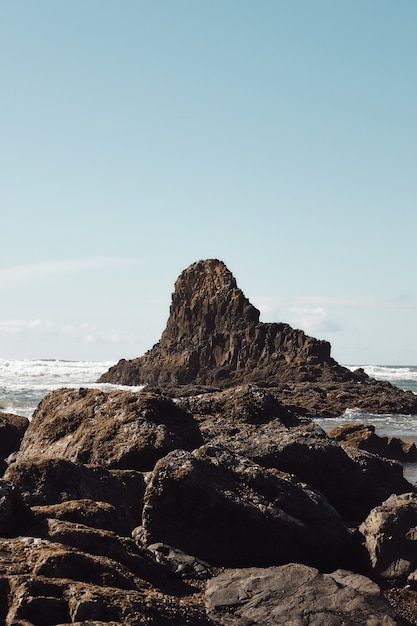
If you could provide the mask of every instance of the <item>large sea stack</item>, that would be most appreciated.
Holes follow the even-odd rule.
[[[417,397],[410,392],[404,392],[387,383],[373,380],[361,370],[353,372],[337,363],[331,356],[330,342],[311,337],[285,323],[263,323],[259,321],[260,314],[238,287],[235,279],[224,263],[216,259],[197,261],[185,269],[176,281],[168,322],[159,342],[143,356],[132,360],[123,359],[100,378],[99,382],[129,385],[145,385],[175,389],[181,387],[179,394],[185,393],[185,386],[201,387],[222,388],[244,383],[254,383],[275,387],[283,402],[306,414],[336,415],[348,408],[360,408],[377,413],[417,413]]]

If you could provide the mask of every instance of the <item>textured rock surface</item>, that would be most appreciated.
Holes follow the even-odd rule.
[[[0,536],[7,536],[19,534],[24,528],[35,523],[35,518],[31,510],[24,502],[19,492],[13,484],[4,480],[0,480]]]
[[[346,450],[335,441],[329,438],[319,426],[309,419],[298,417],[292,413],[279,402],[272,390],[261,388],[254,385],[244,385],[231,389],[178,399],[178,403],[193,414],[198,423],[205,442],[223,446],[233,453],[244,456],[265,467],[292,473],[324,494],[343,516],[352,520],[362,521],[373,507],[379,504],[391,494],[410,491],[414,488],[403,478],[402,467],[399,463],[359,451]]]
[[[25,503],[30,506],[52,505],[75,500],[94,500],[98,502],[106,502],[116,507],[120,525],[127,533],[139,523],[141,514],[145,485],[144,476],[140,472],[125,470],[110,470],[100,467],[85,466],[63,460],[46,459],[38,461],[29,461],[11,464],[4,476],[19,490]]]
[[[6,626],[15,626],[19,624],[48,625],[60,625],[79,622],[83,623],[98,622],[153,626],[181,625],[186,624],[206,625],[208,621],[203,607],[181,604],[180,596],[190,592],[186,585],[175,582],[177,597],[135,574],[130,568],[106,556],[95,556],[66,545],[40,538],[20,537],[14,539],[0,541],[0,618]]]
[[[22,439],[29,423],[28,419],[24,417],[12,414],[0,412],[0,476],[7,467],[5,460],[7,457],[18,450]]]
[[[22,443],[22,450],[6,470],[0,493],[0,623],[9,626],[106,625],[159,626],[218,626],[238,616],[239,624],[248,624],[236,605],[227,613],[217,608],[207,615],[203,592],[206,583],[225,566],[272,566],[267,577],[281,564],[295,560],[330,571],[344,566],[358,573],[369,572],[369,557],[358,530],[350,531],[328,499],[309,484],[319,485],[345,514],[359,503],[363,513],[393,490],[411,486],[403,480],[401,464],[348,446],[344,449],[308,418],[298,416],[279,402],[274,390],[247,384],[216,392],[171,399],[153,390],[142,393],[70,391],[56,392],[44,400]],[[367,623],[391,623],[381,608],[378,592],[364,600],[360,580],[353,574],[332,574],[333,582],[315,571],[304,590],[316,605],[318,614],[296,612],[301,597],[288,604],[294,585],[292,577],[280,578],[286,593],[274,596],[272,613],[281,611],[287,624],[319,624],[351,623],[341,608],[337,614],[327,609],[326,592],[351,608],[366,616],[370,602],[374,612]],[[260,594],[258,608],[271,607],[268,599]],[[171,449],[186,444],[190,450]],[[112,468],[139,467],[147,470]],[[246,586],[244,569],[241,588]],[[249,611],[255,605],[248,599]],[[87,452],[83,457],[83,441]]]
[[[26,432],[17,456],[17,461],[45,458],[61,458],[80,463],[105,466],[111,468],[146,471],[152,469],[157,460],[175,448],[192,449],[202,444],[201,436],[193,418],[169,399],[149,392],[132,393],[123,391],[104,392],[92,389],[52,391],[39,405]]]
[[[365,545],[369,553],[373,569],[376,575],[387,580],[407,580],[414,585],[417,583],[417,494],[412,494],[392,495],[380,506],[372,510],[360,529],[365,538]]]
[[[323,574],[313,568],[298,564],[290,564],[266,569],[251,568],[227,571],[208,581],[206,592],[206,602],[210,616],[224,626],[262,625],[280,626],[399,626],[401,622],[395,618],[394,614],[383,598],[377,585],[367,578],[341,570],[328,574]]]
[[[391,459],[410,462],[417,461],[417,448],[414,442],[406,442],[395,437],[389,436],[380,437],[375,432],[375,426],[368,424],[348,423],[336,427],[328,431],[327,434],[330,438],[334,439],[343,445],[358,448]]]
[[[221,261],[211,259],[196,262],[184,270],[176,282],[168,322],[159,342],[142,357],[129,361],[123,359],[100,378],[100,382],[130,385],[146,384],[155,386],[204,385],[223,387],[243,382],[259,382],[273,384],[287,382],[293,384],[306,383],[296,401],[293,394],[290,402],[312,415],[308,406],[320,400],[322,414],[338,415],[347,408],[357,407],[374,412],[417,413],[417,397],[412,393],[399,390],[388,383],[373,381],[362,371],[354,373],[339,365],[330,355],[330,343],[316,339],[283,323],[259,323],[259,312],[249,301],[237,286],[235,278]],[[344,383],[343,394],[337,386],[334,394],[328,383]],[[307,404],[301,399],[307,395]]]
[[[235,456],[217,447],[205,446],[193,452],[175,451],[158,462],[149,481],[145,494],[142,521],[142,540],[145,545],[162,542],[217,566],[237,566],[266,565],[295,561],[313,564],[319,567],[331,568],[337,565],[358,565],[360,552],[338,514],[323,496],[292,476],[273,469],[265,469],[247,459]]]

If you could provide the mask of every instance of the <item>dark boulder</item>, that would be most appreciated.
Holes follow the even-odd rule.
[[[31,510],[23,500],[17,488],[11,483],[5,480],[0,480],[0,536],[6,537],[18,535],[35,523],[35,517]]]
[[[29,422],[27,418],[13,414],[0,412],[0,475],[4,472],[7,467],[5,460],[7,457],[18,450],[24,434],[28,426]]]
[[[244,385],[236,388],[178,399],[178,403],[193,414],[199,425],[204,441],[213,445],[221,445],[233,453],[249,458],[261,466],[291,473],[325,495],[342,516],[352,521],[361,522],[373,507],[378,505],[391,494],[413,491],[413,486],[404,479],[401,464],[365,452],[344,448],[330,437],[312,420],[297,416],[280,403],[272,390],[252,385]]]
[[[159,542],[170,545],[216,566],[259,566],[296,561],[312,564],[327,569],[337,566],[360,565],[360,549],[336,511],[323,496],[293,476],[274,469],[265,469],[247,459],[235,456],[218,447],[205,446],[193,452],[175,451],[157,463],[146,487],[141,530],[137,535],[145,546]]]

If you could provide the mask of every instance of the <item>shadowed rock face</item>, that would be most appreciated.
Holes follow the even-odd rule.
[[[237,286],[235,279],[223,262],[211,259],[197,262],[185,269],[176,282],[168,322],[159,342],[142,357],[129,361],[122,360],[101,377],[100,381],[127,384],[175,385],[194,384],[225,386],[238,382],[289,380],[341,380],[353,377],[350,372],[336,363],[330,356],[330,344],[326,341],[317,340],[283,323],[259,323],[259,312],[249,301]]]
[[[237,286],[235,279],[222,261],[211,259],[196,262],[184,270],[176,282],[168,322],[159,342],[143,356],[129,361],[123,359],[100,378],[99,382],[129,385],[145,384],[170,390],[170,395],[179,396],[199,393],[203,387],[225,388],[244,383],[254,383],[276,387],[276,393],[281,402],[298,413],[311,416],[337,416],[348,408],[356,408],[375,413],[417,414],[417,397],[411,392],[402,391],[389,383],[372,379],[363,370],[351,371],[337,363],[330,355],[331,343],[308,336],[301,330],[297,330],[284,323],[259,323],[259,312],[249,301]]]

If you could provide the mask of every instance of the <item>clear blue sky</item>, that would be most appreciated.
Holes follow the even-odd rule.
[[[223,259],[252,303],[261,309],[261,321],[284,321],[332,344],[332,354],[339,362],[349,364],[417,364],[417,175],[417,0],[259,0],[41,0],[0,0],[1,115],[0,168],[1,235],[0,244],[0,358],[49,358],[111,360],[140,356],[158,340],[167,320],[174,282],[183,269],[200,258]]]

